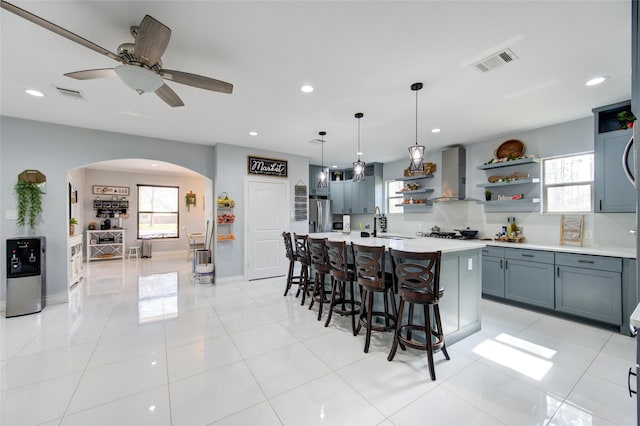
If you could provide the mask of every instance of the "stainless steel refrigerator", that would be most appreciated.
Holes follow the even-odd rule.
[[[329,199],[309,198],[309,233],[322,232],[332,232],[332,218],[330,201]]]

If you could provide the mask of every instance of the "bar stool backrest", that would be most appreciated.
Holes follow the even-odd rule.
[[[326,246],[329,260],[330,270],[330,275],[340,281],[349,281],[353,278],[351,274],[353,271],[349,270],[347,255],[347,244],[343,241],[330,241],[326,240]]]
[[[385,246],[378,247],[359,245],[352,242],[353,257],[355,265],[356,281],[361,285],[374,288],[385,289]]]
[[[307,239],[308,241],[308,235],[299,235],[294,232],[294,239],[297,259],[304,265],[310,265],[311,263],[310,254],[308,248]]]
[[[442,291],[439,280],[440,276],[441,256],[441,251],[420,253],[409,252],[391,249],[390,252],[392,258],[394,285],[400,297],[408,296],[407,293],[417,293],[423,298],[437,302],[442,295]]]
[[[327,251],[325,243],[327,239],[323,238],[308,238],[308,244],[309,252],[311,263],[312,268],[317,271],[323,273],[329,273],[329,263]]]
[[[287,260],[293,261],[297,260],[296,257],[295,253],[293,249],[293,246],[291,238],[291,234],[288,232],[283,232],[282,234],[285,246]]]

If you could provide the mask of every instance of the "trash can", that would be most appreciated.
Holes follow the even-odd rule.
[[[142,250],[141,257],[144,258],[151,258],[152,256],[152,238],[150,237],[142,237]]]
[[[214,283],[214,267],[211,256],[211,251],[204,249],[198,249],[195,253],[195,275],[196,281],[202,284]]]

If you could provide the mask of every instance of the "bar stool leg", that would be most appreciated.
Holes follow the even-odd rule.
[[[326,321],[324,325],[326,327],[328,327],[330,323],[332,317],[333,309],[335,305],[336,289],[337,285],[337,281],[332,275],[331,280],[331,289],[330,302],[328,310],[328,316]]]
[[[292,285],[292,282],[294,270],[294,262],[290,261],[288,271],[286,288],[285,289],[284,296],[286,296]]]
[[[405,301],[401,298],[398,313],[398,320],[397,320],[393,343],[391,350],[387,358],[391,362],[395,356],[399,342],[399,338],[401,334],[402,322],[401,320],[404,310]]]
[[[445,356],[446,360],[450,360],[450,358],[446,348],[446,345],[444,339],[444,335],[440,314],[439,305],[435,304],[437,305],[434,305],[434,314],[436,322],[437,330],[437,334],[439,339],[442,338],[443,340],[441,350]]]
[[[308,266],[306,265],[302,265],[301,276],[301,280],[302,294],[301,306],[303,306],[305,302],[306,295],[307,295],[309,279],[309,275]],[[299,288],[298,292],[300,292],[300,288]]]
[[[373,315],[372,316],[373,308],[374,296],[374,292],[368,290],[367,317],[367,321],[366,334],[364,352],[368,354],[370,344],[371,334],[372,321]]]
[[[428,366],[430,374],[432,380],[436,380],[435,369],[434,364],[433,353],[432,330],[431,325],[430,310],[428,305],[423,305],[423,309],[425,317],[426,339],[427,350]]]
[[[356,299],[354,291],[354,286],[353,282],[350,282],[350,286],[351,302],[352,310],[355,310],[356,303]],[[355,321],[356,315],[354,312],[351,316],[352,322],[352,330],[354,337],[357,333],[356,332],[356,326]]]

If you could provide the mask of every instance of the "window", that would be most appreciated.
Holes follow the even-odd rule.
[[[403,213],[403,209],[402,206],[397,206],[403,203],[403,194],[396,194],[403,189],[404,185],[403,181],[387,181],[386,186],[387,192],[387,209],[386,207],[387,214],[399,213]]]
[[[593,208],[594,157],[593,152],[573,155],[549,158],[543,160],[543,180],[544,212],[551,213],[574,212],[591,212]]]
[[[138,238],[149,237],[156,239],[169,238],[179,238],[178,227],[179,221],[178,203],[179,187],[143,185],[138,185]]]

